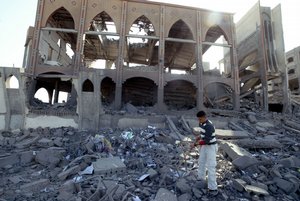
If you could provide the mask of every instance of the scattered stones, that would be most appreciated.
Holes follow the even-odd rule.
[[[170,128],[158,128],[150,125],[144,129],[131,128],[105,129],[100,128],[98,132],[86,131],[79,131],[73,128],[63,127],[54,129],[44,128],[32,129],[24,131],[0,132],[0,172],[1,176],[0,187],[0,193],[1,199],[10,200],[58,200],[62,201],[67,200],[121,200],[126,201],[157,200],[174,201],[212,200],[207,193],[207,181],[197,180],[198,151],[188,149],[193,136],[186,117],[163,117]],[[274,116],[274,122],[268,123],[269,116],[253,112],[246,117],[242,114],[238,114],[239,120],[232,116],[228,119],[215,117],[218,121],[216,132],[220,147],[217,157],[217,180],[220,191],[215,200],[299,200],[299,186],[300,182],[299,169],[299,135],[283,128],[278,129],[276,125],[280,125]],[[103,140],[101,144],[94,141],[99,137]],[[130,115],[139,115],[140,109]],[[127,120],[126,111],[122,117]],[[228,130],[229,126],[238,130]],[[143,122],[148,123],[144,118]],[[294,124],[293,129],[297,129]]]

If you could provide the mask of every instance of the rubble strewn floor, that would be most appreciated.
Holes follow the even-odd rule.
[[[192,137],[184,124],[180,121],[176,122],[168,128],[156,128],[150,125],[145,129],[120,129],[102,128],[98,132],[86,131],[79,131],[73,128],[67,127],[51,129],[43,128],[24,130],[2,131],[0,137],[0,200],[39,200],[126,201],[146,201],[154,200],[158,201],[217,200],[238,200],[242,201],[251,200],[300,200],[300,128],[298,119],[275,113],[255,112],[244,109],[239,115],[234,117],[218,114],[210,114],[211,119],[215,122],[219,144],[219,151],[217,157],[217,180],[219,187],[219,194],[214,197],[209,197],[206,191],[206,184],[197,180],[197,150],[190,151],[188,138],[178,140],[174,129],[185,137]]]

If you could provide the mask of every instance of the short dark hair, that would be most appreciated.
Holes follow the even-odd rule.
[[[200,111],[197,113],[197,117],[202,117],[206,116],[206,113],[204,111]]]

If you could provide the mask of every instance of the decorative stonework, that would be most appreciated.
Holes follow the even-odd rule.
[[[54,0],[50,0],[51,3],[54,3],[56,1]]]
[[[92,5],[93,8],[96,8],[97,6],[96,2],[95,4],[94,2]]]
[[[114,5],[111,7],[115,10],[118,8],[116,7],[118,6]]]
[[[76,6],[76,1],[72,1],[72,5],[75,6]]]

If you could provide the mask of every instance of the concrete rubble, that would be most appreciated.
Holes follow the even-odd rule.
[[[191,133],[192,125],[196,125],[194,116],[165,116],[166,128],[159,128],[149,125],[145,128],[102,128],[97,131],[79,130],[71,127],[47,128],[41,128],[24,130],[0,131],[0,189],[1,201],[8,200],[36,200],[117,201],[166,201],[221,200],[300,200],[300,127],[297,118],[276,113],[257,111],[240,112],[233,115],[227,112],[218,111],[217,113],[210,112],[211,120],[216,124],[216,133],[219,143],[217,174],[217,180],[219,187],[219,194],[215,197],[209,197],[206,190],[207,184],[197,180],[197,163],[198,151],[189,149],[189,144],[193,137]],[[129,114],[133,109],[128,107],[128,112],[122,115]]]

